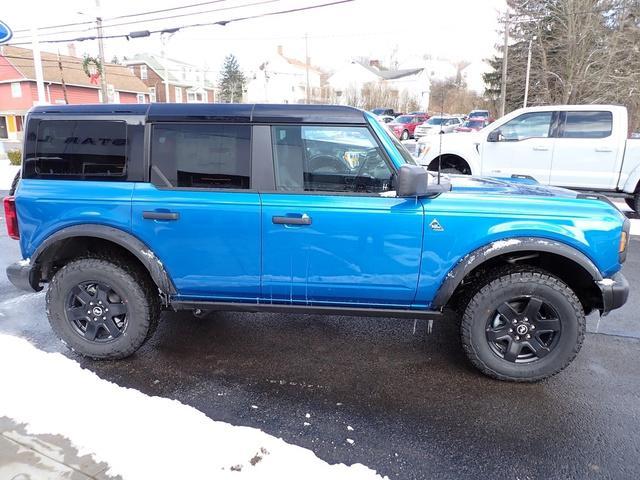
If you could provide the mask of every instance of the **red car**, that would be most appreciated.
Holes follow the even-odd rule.
[[[417,126],[429,119],[429,115],[400,115],[387,125],[398,139],[403,140],[407,140],[412,137]]]
[[[471,132],[478,131],[485,127],[491,123],[488,118],[480,117],[473,117],[467,119],[463,124],[463,125],[455,128],[453,132]]]

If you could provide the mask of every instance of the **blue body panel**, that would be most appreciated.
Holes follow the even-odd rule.
[[[329,304],[409,307],[413,302],[417,287],[420,264],[424,215],[421,203],[415,199],[389,198],[351,195],[293,194],[266,194],[262,195],[263,209],[263,297],[268,301],[310,304]],[[285,225],[272,223],[272,216],[301,216],[307,214],[313,222],[309,225]]]
[[[125,182],[55,180],[22,179],[15,196],[21,235],[20,244],[23,258],[29,258],[43,241],[57,231],[70,226],[82,224],[96,224],[109,226],[130,232],[131,228],[131,198],[134,184]]]
[[[261,250],[260,199],[259,194],[251,192],[169,189],[160,189],[150,184],[136,182],[132,205],[132,232],[147,244],[164,265],[173,281],[180,296],[186,298],[215,298],[227,301],[255,301],[260,295],[260,268]],[[143,219],[142,211],[171,211],[179,213],[179,220],[155,220]]]

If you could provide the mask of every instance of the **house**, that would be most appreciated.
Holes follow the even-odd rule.
[[[0,46],[0,139],[20,139],[23,131],[24,117],[28,110],[38,103],[38,99],[33,52],[29,49],[12,46]],[[41,60],[45,92],[45,102],[49,104],[69,104],[99,103],[103,100],[99,82],[92,82],[82,68],[83,58],[46,52],[41,52]],[[113,64],[105,64],[110,103],[145,103],[149,102],[148,87],[131,73],[125,66]]]
[[[429,106],[430,80],[424,68],[393,69],[384,68],[377,59],[354,59],[330,75],[327,81],[341,102],[347,102],[347,92],[355,92],[359,94],[364,88],[374,85],[384,85],[399,95],[405,94],[419,103],[421,109],[426,111]]]
[[[322,103],[322,82],[325,74],[317,67],[311,65],[309,59],[305,62],[285,55],[282,46],[278,46],[275,53],[259,65],[253,74],[248,77],[246,97],[249,103],[308,103]],[[307,99],[307,77],[308,75],[309,94]]]
[[[138,54],[130,58],[125,58],[124,62],[132,73],[148,86],[151,96],[151,101],[156,102],[185,103],[206,103],[215,101],[215,86],[208,76],[206,71],[194,65],[180,61],[150,54]],[[169,98],[166,98],[166,82],[168,86]]]

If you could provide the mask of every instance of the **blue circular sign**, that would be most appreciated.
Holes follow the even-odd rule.
[[[8,42],[12,37],[13,34],[11,30],[8,25],[7,26],[4,22],[0,21],[0,44]]]

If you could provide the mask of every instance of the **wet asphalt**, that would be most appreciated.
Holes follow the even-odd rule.
[[[589,333],[579,356],[564,372],[540,384],[522,385],[499,382],[480,375],[467,363],[459,344],[457,322],[452,314],[434,323],[430,334],[427,321],[408,320],[302,315],[213,313],[199,319],[188,313],[164,313],[156,335],[132,357],[118,362],[93,362],[70,353],[51,333],[44,312],[44,295],[19,292],[0,274],[0,332],[23,336],[43,350],[61,352],[105,379],[153,395],[175,399],[199,409],[213,419],[256,428],[311,450],[329,463],[362,463],[393,479],[464,479],[491,478],[502,479],[581,478],[640,479],[640,322],[636,319],[640,306],[640,240],[633,239],[625,271],[633,289],[628,305],[601,320],[589,318]],[[19,257],[17,242],[9,240],[0,224],[0,269]]]

